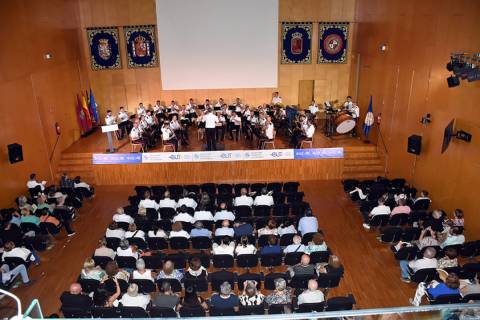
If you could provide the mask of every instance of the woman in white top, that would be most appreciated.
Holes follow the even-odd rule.
[[[130,246],[128,240],[124,239],[125,240],[121,240],[118,248],[117,249],[117,256],[122,257],[126,257],[130,256],[136,258],[134,259],[138,259],[139,258],[139,254],[137,250],[136,246]]]
[[[130,284],[127,290],[126,294],[123,295],[120,301],[124,307],[140,307],[144,309],[146,309],[146,308],[150,301],[150,297],[149,295],[141,294],[138,293],[138,285],[134,283]]]
[[[229,238],[225,237],[226,238],[222,238],[220,245],[216,243],[213,244],[212,249],[212,253],[215,255],[229,255],[234,256],[235,244],[232,240],[232,243]]]
[[[143,259],[138,259],[136,263],[136,266],[137,270],[134,270],[132,274],[133,279],[141,279],[154,281],[155,275],[152,275],[152,271],[149,269],[145,269],[145,263]]]
[[[272,219],[269,219],[266,226],[265,227],[258,230],[258,235],[259,237],[263,235],[278,235],[278,231],[276,221]]]
[[[257,251],[256,247],[253,245],[249,243],[249,240],[247,236],[242,236],[240,242],[237,246],[235,250],[235,254],[238,256],[244,254],[255,254]]]
[[[183,229],[182,223],[179,221],[176,222],[172,224],[172,230],[169,235],[169,238],[178,237],[183,237],[188,239],[190,238],[190,234],[184,230]]]
[[[211,212],[206,210],[204,206],[200,206],[199,209],[199,211],[195,211],[194,216],[194,220],[197,221],[213,221],[214,219],[214,218]]]
[[[154,225],[151,230],[148,231],[148,237],[151,238],[168,238],[167,233],[166,235],[165,231],[158,227],[159,226]]]
[[[288,220],[279,226],[278,231],[278,235],[281,236],[285,234],[297,234],[297,231],[292,221]]]
[[[106,231],[105,237],[108,238],[113,238],[124,239],[125,235],[125,231],[121,228],[118,226],[116,222],[112,222],[109,226]]]
[[[159,205],[155,200],[149,199],[151,198],[151,194],[150,191],[146,190],[144,194],[144,199],[139,202],[138,207],[139,208],[152,208],[158,211]]]
[[[145,240],[145,235],[144,231],[140,230],[137,230],[137,227],[135,223],[131,223],[133,224],[130,224],[127,232],[125,232],[125,237],[126,239],[133,238],[140,238],[143,240]]]

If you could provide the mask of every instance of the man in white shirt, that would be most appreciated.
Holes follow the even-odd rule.
[[[171,127],[169,121],[165,121],[161,129],[162,135],[162,139],[163,143],[167,143],[175,145],[174,146],[174,151],[175,153],[178,149],[178,140]]]
[[[295,235],[293,238],[293,243],[289,245],[283,250],[285,254],[290,253],[299,252],[303,252],[305,251],[305,247],[301,242],[302,239],[301,238],[299,235]]]
[[[370,229],[370,227],[369,222],[372,217],[379,215],[385,215],[389,216],[391,212],[391,211],[390,207],[384,204],[385,202],[383,197],[382,197],[378,199],[378,206],[374,207],[371,211],[370,213],[364,213],[363,212],[365,221],[363,225],[365,229]]]
[[[152,208],[156,210],[160,209],[159,208],[159,204],[155,201],[156,200],[150,199],[150,193],[146,194],[145,199],[141,200],[138,205],[138,208]]]
[[[215,230],[215,236],[228,236],[233,238],[234,236],[234,229],[230,227],[230,223],[229,220],[224,220],[222,223],[222,227]]]
[[[344,105],[343,104],[344,109],[348,111],[354,103],[353,104],[352,98],[351,96],[347,96]]]
[[[411,275],[410,269],[414,273],[420,270],[424,269],[437,268],[438,264],[436,257],[435,259],[436,254],[436,250],[432,247],[427,247],[424,252],[422,259],[412,260],[413,261],[401,260],[399,261],[401,272],[401,280],[407,283],[411,282],[410,281],[410,273]]]
[[[296,147],[299,148],[301,147],[302,141],[312,141],[315,131],[315,127],[310,119],[309,118],[303,126],[302,124],[302,134],[298,139],[298,143]]]
[[[183,223],[187,223],[191,224],[195,223],[195,219],[191,215],[186,212],[179,212],[173,219],[173,221],[174,223],[178,221]]]
[[[157,100],[156,103],[153,108],[154,113],[157,114],[163,113],[163,111],[164,107],[161,104],[160,100]]]
[[[259,139],[258,142],[258,149],[262,149],[264,148],[264,144],[266,141],[270,141],[274,140],[275,131],[274,126],[273,122],[272,124],[272,119],[269,115],[266,119],[265,125],[265,129],[264,136]]]
[[[107,112],[105,118],[105,124],[108,125],[112,125],[116,124],[116,120],[114,116],[113,117],[112,112],[111,110],[107,110]]]
[[[113,221],[118,222],[124,222],[130,224],[134,223],[134,219],[129,215],[125,213],[123,208],[121,207],[119,207],[113,217]]]
[[[272,99],[272,104],[275,105],[282,104],[282,99],[279,95],[279,92],[274,92]]]
[[[150,302],[150,295],[143,294],[139,294],[138,291],[138,285],[134,283],[133,283],[129,285],[129,286],[126,293],[123,295],[120,301],[124,307],[140,307],[144,309],[146,309],[148,305]]]
[[[120,139],[123,139],[124,135],[127,135],[129,130],[132,125],[132,124],[129,120],[129,115],[125,111],[124,107],[120,107],[119,114],[118,112],[117,118],[119,123],[120,135]]]
[[[209,108],[204,116],[202,121],[205,122],[205,128],[207,140],[207,150],[209,151],[216,150],[216,144],[215,137],[216,129],[216,125],[219,121],[218,117],[214,114],[210,108]]]
[[[261,195],[256,196],[253,205],[256,206],[261,206],[259,205],[268,206],[273,206],[274,202],[273,197],[270,195],[268,195],[268,191],[266,188],[262,188],[261,193]]]
[[[188,192],[185,192],[183,198],[180,198],[177,204],[177,208],[182,207],[180,206],[185,205],[186,207],[191,208],[195,210],[197,206],[197,202],[193,199],[194,194],[188,194]]]
[[[164,194],[164,199],[160,200],[159,204],[159,208],[171,208],[175,209],[176,207],[176,201],[172,199],[170,199],[170,192],[168,191],[167,190]]]
[[[234,200],[234,206],[247,206],[251,207],[253,205],[253,201],[254,202],[252,197],[248,196],[248,192],[246,188],[241,188],[240,192],[240,196],[236,197]]]
[[[298,223],[298,227],[297,229],[301,234],[302,236],[308,233],[318,232],[318,222],[317,218],[313,216],[311,209],[307,209],[305,212],[305,216],[301,218],[300,219]]]
[[[217,211],[214,216],[214,221],[216,222],[220,220],[228,220],[233,222],[235,220],[235,216],[232,211],[228,211],[226,207],[222,208],[220,209],[222,210]]]
[[[26,183],[28,189],[32,189],[38,186],[40,187],[41,191],[44,191],[46,183],[46,181],[38,182],[36,179],[36,175],[37,174],[34,173],[30,174],[30,179],[27,181],[27,185]]]
[[[142,138],[142,132],[143,132],[139,124],[139,120],[135,120],[132,130],[130,132],[130,137],[131,141],[137,144],[141,144],[143,148],[146,148],[146,143]]]
[[[214,218],[211,212],[209,211],[204,210],[204,208],[200,208],[202,209],[198,211],[195,211],[194,215],[194,219],[197,221],[213,221],[214,219]]]
[[[311,104],[308,108],[308,110],[312,113],[310,114],[315,115],[319,110],[319,109],[315,101],[313,100]]]
[[[191,98],[190,97],[189,102],[186,106],[185,111],[188,113],[186,114],[191,114],[195,113],[196,104],[194,102],[193,98]]]
[[[224,105],[224,101],[223,98],[219,98],[218,102],[215,104],[215,108],[220,108]]]
[[[138,117],[144,116],[146,114],[146,110],[145,107],[144,107],[142,102],[140,102],[138,107],[137,109],[137,113]]]
[[[306,289],[303,293],[298,296],[298,305],[306,303],[320,303],[324,301],[324,295],[322,291],[318,289],[318,284],[316,280],[314,279],[310,279],[308,283],[308,289]]]

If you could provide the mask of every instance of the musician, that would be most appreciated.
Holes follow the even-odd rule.
[[[129,135],[132,142],[137,144],[141,144],[144,149],[146,150],[146,144],[142,137],[142,131],[140,127],[139,120],[135,120],[134,124],[133,122],[133,127]]]
[[[274,127],[271,116],[267,116],[265,120],[265,123],[263,127],[262,125],[262,131],[260,138],[258,139],[258,143],[257,148],[262,150],[264,142],[268,141],[272,141],[274,138]]]
[[[205,110],[212,109],[213,109],[213,106],[211,104],[209,99],[206,99],[204,104]]]
[[[235,106],[235,111],[237,112],[241,112],[244,107],[244,106],[241,102],[240,98],[237,97],[235,100],[236,101],[232,104]]]
[[[167,112],[169,112],[171,117],[172,114],[178,114],[178,112],[180,109],[180,107],[176,104],[175,100],[172,100],[170,106],[167,107]]]
[[[232,112],[230,119],[231,124],[230,129],[230,139],[233,140],[233,131],[235,131],[235,141],[238,141],[239,139],[239,134],[242,122],[242,120],[238,113],[240,112]]]
[[[112,112],[111,110],[107,110],[107,112],[105,118],[105,124],[108,125],[112,125],[116,124],[116,120],[114,116],[113,117]]]
[[[178,152],[178,139],[177,139],[175,134],[171,127],[171,125],[169,121],[165,121],[163,124],[161,131],[162,133],[162,140],[164,144],[166,143],[173,144],[174,146],[174,152]]]
[[[188,134],[186,129],[178,120],[178,116],[175,114],[173,114],[172,119],[170,122],[170,129],[173,131],[177,138],[180,137],[181,143],[184,145],[188,145]]]
[[[312,115],[315,115],[319,110],[318,106],[315,101],[316,100],[312,100],[311,104],[308,108],[309,112],[310,111]]]
[[[217,114],[218,121],[216,124],[216,141],[224,141],[225,132],[226,126],[226,117],[223,115],[221,110],[219,110],[215,113]]]
[[[207,150],[209,151],[216,150],[215,134],[216,126],[217,122],[219,122],[219,120],[217,116],[213,113],[211,108],[208,108],[205,115],[204,115],[202,120],[205,124],[205,128],[207,139]],[[207,102],[209,103],[207,98]]]
[[[119,122],[120,135],[120,139],[123,139],[124,135],[128,135],[133,125],[129,120],[129,116],[125,111],[124,107],[120,107],[119,114],[118,112],[117,118]]]
[[[309,118],[304,126],[302,126],[302,132],[300,136],[298,138],[298,142],[296,146],[296,148],[300,148],[302,141],[312,141],[315,131],[315,127],[312,122]]]
[[[353,103],[352,98],[351,96],[347,96],[346,99],[345,104],[344,102],[343,108],[344,110],[348,110],[353,106],[354,102]]]
[[[191,98],[190,98],[188,103],[185,108],[185,115],[191,122],[192,120],[192,118],[196,118],[197,116],[195,109],[196,109],[196,104],[195,104],[193,99]]]
[[[216,109],[217,108],[219,108],[223,107],[224,103],[224,102],[223,98],[219,98],[218,102],[215,104]]]
[[[155,105],[153,106],[153,110],[155,115],[158,114],[159,114],[163,113],[164,109],[164,108],[161,104],[160,100],[157,100]]]
[[[292,137],[290,143],[292,145],[295,147],[297,146],[302,135],[304,135],[305,129],[307,125],[307,120],[304,114],[297,114],[294,119],[292,123],[292,128],[291,126],[290,130]]]
[[[282,99],[279,95],[279,92],[274,92],[273,95],[272,100],[272,104],[275,105],[282,104]]]
[[[137,113],[138,117],[142,116],[146,114],[146,110],[142,102],[140,102],[138,107],[137,109]]]

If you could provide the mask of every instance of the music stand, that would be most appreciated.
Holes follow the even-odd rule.
[[[108,153],[113,153],[118,149],[114,148],[112,138],[112,132],[119,130],[118,125],[116,124],[113,125],[110,125],[102,126],[102,133],[106,133],[108,142],[108,146],[109,148],[105,151]]]

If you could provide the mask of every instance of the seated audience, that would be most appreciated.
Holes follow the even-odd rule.
[[[40,225],[40,221],[39,217],[36,216],[31,213],[31,211],[25,208],[21,210],[21,223],[31,223],[37,225],[35,226],[39,226]]]
[[[176,201],[172,199],[170,199],[170,193],[169,191],[165,191],[163,199],[159,201],[159,208],[176,208]]]
[[[73,183],[74,189],[79,190],[85,197],[90,199],[94,197],[95,196],[93,187],[90,186],[90,185],[83,181],[81,181],[81,177],[77,175],[73,181]]]
[[[240,196],[238,196],[235,198],[233,203],[235,207],[240,206],[247,206],[251,207],[252,206],[254,201],[253,198],[248,195],[248,191],[247,188],[241,188],[240,192]]]
[[[428,285],[423,282],[419,283],[413,299],[410,299],[410,303],[415,306],[420,306],[422,299],[426,294],[433,299],[435,299],[443,295],[460,295],[460,288],[459,290],[460,283],[459,278],[455,273],[450,273],[445,280],[446,281],[441,283],[435,280],[431,281]]]
[[[243,236],[249,236],[253,235],[253,231],[254,231],[253,227],[250,223],[243,221],[237,221],[239,222],[235,222],[234,225],[233,230],[234,228],[234,234],[235,238],[239,238]]]
[[[129,215],[125,213],[123,208],[119,207],[114,215],[112,220],[115,222],[124,222],[130,224],[134,222],[134,219]]]
[[[464,243],[465,241],[465,235],[464,237],[462,228],[456,226],[449,229],[446,239],[441,243],[440,242],[440,246],[442,249],[448,246],[455,245],[460,245]]]
[[[444,222],[445,214],[443,211],[439,210],[433,210],[431,217],[427,218],[427,220],[423,222],[423,227],[426,228],[430,227],[432,231],[439,232],[443,232],[444,230]]]
[[[473,294],[480,294],[480,272],[477,272],[474,277],[473,282],[471,282],[465,286],[461,288],[461,293],[462,297]]]
[[[310,256],[306,254],[303,254],[301,258],[300,263],[290,268],[289,269],[289,270],[291,277],[298,276],[314,276],[316,272],[316,269],[314,265],[310,263]]]
[[[400,260],[401,280],[407,283],[411,282],[410,281],[410,271],[417,272],[418,270],[430,268],[438,268],[438,263],[436,257],[435,259],[436,254],[436,250],[431,247],[427,247],[424,252],[422,259],[419,259],[410,261],[404,260]]]
[[[183,197],[179,199],[177,204],[177,208],[182,206],[183,205],[184,205],[189,208],[191,208],[195,210],[197,206],[197,202],[194,199],[195,194],[193,193],[189,193],[189,192],[185,190],[183,194]]]
[[[236,248],[235,249],[235,253],[238,257],[239,256],[243,254],[256,254],[257,250],[255,246],[254,245],[249,243],[249,239],[248,236],[244,236],[246,235],[242,236]]]
[[[72,308],[84,310],[90,310],[93,305],[92,299],[87,295],[82,292],[82,286],[78,283],[71,284],[68,292],[63,292],[60,298],[62,308]]]
[[[94,256],[108,257],[112,259],[112,260],[115,258],[116,254],[114,250],[110,248],[107,247],[107,242],[105,238],[101,238],[103,239],[99,240],[98,246],[94,253]]]
[[[140,258],[139,257],[139,252],[137,251],[137,247],[129,244],[128,240],[124,239],[122,240],[121,240],[118,249],[117,247],[116,255],[119,257],[132,257],[136,259]]]
[[[216,222],[220,220],[228,220],[233,222],[235,220],[235,216],[233,212],[229,211],[225,202],[221,202],[218,209],[214,216],[214,221]]]
[[[178,237],[183,237],[188,239],[190,238],[190,234],[187,231],[183,230],[183,226],[181,222],[178,221],[172,224],[172,230],[169,235],[169,238]]]
[[[265,298],[265,302],[269,305],[283,305],[290,304],[292,301],[292,293],[290,288],[287,288],[287,284],[285,279],[281,278],[278,278],[274,280],[274,285],[275,289]]]
[[[257,282],[253,280],[247,280],[243,282],[244,289],[242,293],[239,297],[240,304],[243,306],[258,306],[263,304],[265,297],[262,293],[257,290]]]
[[[269,219],[265,227],[258,230],[258,237],[262,236],[263,235],[278,235],[278,230],[276,221],[273,219]]]
[[[235,244],[229,237],[223,237],[221,240],[220,244],[214,243],[213,242],[212,249],[212,254],[217,255],[223,255],[225,254],[234,256]]]
[[[152,271],[153,270],[147,269],[146,270],[145,261],[141,258],[136,261],[136,270],[134,270],[132,274],[132,278],[136,280],[141,279],[154,281],[155,277],[155,276]]]
[[[308,233],[313,233],[318,231],[318,222],[317,218],[313,216],[311,209],[306,209],[303,217],[299,219],[298,224],[298,230],[301,234],[302,236]]]
[[[227,236],[233,238],[234,236],[234,229],[230,227],[230,221],[228,220],[223,220],[221,228],[217,228],[215,231],[215,236]]]
[[[380,197],[378,200],[378,205],[371,210],[370,213],[366,212],[362,213],[364,214],[364,221],[363,227],[367,229],[370,229],[369,220],[372,218],[379,215],[390,215],[391,211],[390,207],[386,206],[384,197]]]
[[[429,197],[429,193],[427,191],[423,190],[422,190],[419,197],[414,200],[414,203],[416,203],[420,201],[428,200],[428,202],[431,202],[431,199]]]
[[[146,309],[148,305],[150,302],[150,295],[146,294],[142,294],[138,292],[138,285],[134,283],[133,283],[128,286],[127,292],[122,296],[122,297],[120,301],[123,306],[128,307],[140,307],[144,309]]]
[[[454,218],[450,221],[452,221],[452,225],[458,227],[464,227],[464,214],[462,210],[460,209],[455,209],[454,212]]]
[[[265,246],[260,250],[260,254],[262,255],[269,254],[280,254],[282,253],[282,249],[278,244],[278,240],[276,236],[274,235],[270,235],[268,238],[268,242],[267,246]]]
[[[2,257],[2,262],[5,262],[5,258],[12,257],[19,258],[23,260],[27,264],[28,264],[33,261],[35,265],[41,264],[40,263],[40,258],[34,254],[34,251],[32,251],[24,247],[16,247],[13,241],[7,241],[4,245],[3,249],[4,249]]]
[[[297,230],[295,228],[294,224],[292,220],[288,219],[278,227],[278,235],[281,236],[285,235],[286,234],[297,234]]]
[[[195,221],[194,217],[190,215],[187,211],[187,207],[184,205],[183,205],[177,209],[178,213],[174,216],[173,220],[174,224],[176,222],[180,222],[184,223],[193,224]]]
[[[305,253],[309,254],[313,252],[322,251],[327,251],[328,249],[325,241],[324,240],[324,236],[322,232],[318,232],[313,235],[312,240],[313,241],[309,242],[305,249]]]
[[[109,280],[112,279],[124,280],[124,281],[128,282],[130,278],[130,273],[124,270],[119,268],[117,262],[115,261],[109,261],[105,266],[105,272]]]
[[[449,247],[444,250],[444,252],[445,256],[439,259],[438,260],[438,269],[442,269],[454,267],[458,267],[458,262],[457,258],[458,254],[456,249],[454,248],[456,247]]]
[[[194,220],[197,221],[213,221],[214,219],[214,218],[211,212],[207,210],[206,210],[205,206],[201,204],[197,207],[198,211],[195,211],[194,216]]]
[[[344,272],[344,268],[340,261],[340,259],[335,255],[330,255],[328,262],[328,264],[321,263],[317,264],[317,273],[320,274],[320,273],[338,276],[340,277],[343,276]]]
[[[261,194],[255,197],[253,205],[256,206],[261,206],[259,205],[268,206],[273,206],[274,203],[273,196],[270,195],[267,189],[268,188],[262,188],[261,193]]]
[[[40,186],[41,191],[43,191],[45,190],[45,186],[47,182],[45,181],[38,182],[36,179],[36,175],[35,173],[31,173],[29,179],[26,184],[28,189],[32,189],[38,186],[39,188]]]
[[[134,223],[130,224],[127,232],[125,232],[125,236],[124,234],[125,239],[134,238],[141,238],[139,239],[145,240],[145,234],[143,230],[138,230],[136,225],[137,224]]]
[[[158,274],[157,279],[175,279],[179,281],[183,280],[183,274],[180,270],[176,269],[174,269],[174,265],[172,261],[168,260],[163,264],[163,268]]]
[[[8,264],[5,263],[1,265],[0,270],[1,275],[0,276],[1,285],[7,287],[8,287],[8,285],[12,284],[18,275],[20,275],[21,276],[22,282],[24,285],[28,286],[34,283],[34,280],[29,279],[27,270],[24,264],[21,264],[13,268],[10,268]]]
[[[200,221],[196,221],[194,225],[194,228],[191,230],[190,235],[192,238],[197,237],[206,237],[211,238],[212,236],[212,232],[204,227],[202,222]]]
[[[220,285],[220,293],[214,294],[210,299],[210,306],[219,309],[233,309],[234,311],[238,311],[240,302],[238,297],[234,294],[232,292],[231,286],[229,282],[225,282]]]
[[[157,210],[159,209],[159,205],[155,200],[151,199],[151,192],[148,190],[144,192],[144,199],[141,200],[138,205],[138,208],[151,208]]]
[[[316,280],[312,279],[311,278],[308,282],[308,289],[304,290],[298,297],[298,305],[300,305],[306,303],[320,303],[324,301],[325,299],[324,295],[322,291],[318,289],[318,284]]]
[[[392,210],[391,215],[392,216],[396,215],[397,214],[410,214],[411,210],[411,209],[407,204],[406,199],[399,199],[398,202],[398,206],[397,206]]]
[[[112,280],[115,286],[115,292],[112,293],[101,286],[94,292],[93,296],[93,300],[94,306],[101,307],[111,307],[118,306],[118,300],[116,300],[120,297],[121,293],[121,289],[118,281],[116,278],[112,278]]]
[[[288,253],[301,252],[305,252],[305,247],[302,243],[302,239],[299,235],[295,235],[293,238],[293,243],[284,248],[283,252],[286,254]]]
[[[152,301],[152,306],[155,307],[166,308],[170,308],[175,310],[180,300],[178,296],[172,291],[171,286],[169,282],[163,282],[159,289],[160,293],[153,298]]]
[[[105,273],[101,268],[100,266],[95,267],[95,263],[93,259],[89,258],[87,258],[84,263],[83,265],[83,269],[81,271],[80,277],[83,279],[91,279],[101,281],[105,275]]]
[[[180,305],[176,308],[179,309],[183,307],[190,308],[202,307],[205,311],[208,310],[208,305],[205,301],[201,296],[198,296],[196,289],[192,286],[188,286],[185,290],[185,295],[181,299]]]
[[[421,250],[424,248],[429,247],[439,246],[439,243],[437,239],[437,233],[432,230],[431,227],[425,227],[421,232],[419,238],[416,242],[417,247]]]
[[[203,266],[200,258],[195,256],[189,262],[189,267],[185,275],[185,279],[191,279],[202,278],[207,279],[208,274],[207,269]]]
[[[152,229],[148,231],[148,238],[168,238],[168,237],[164,230],[163,230],[157,225],[153,224]]]

